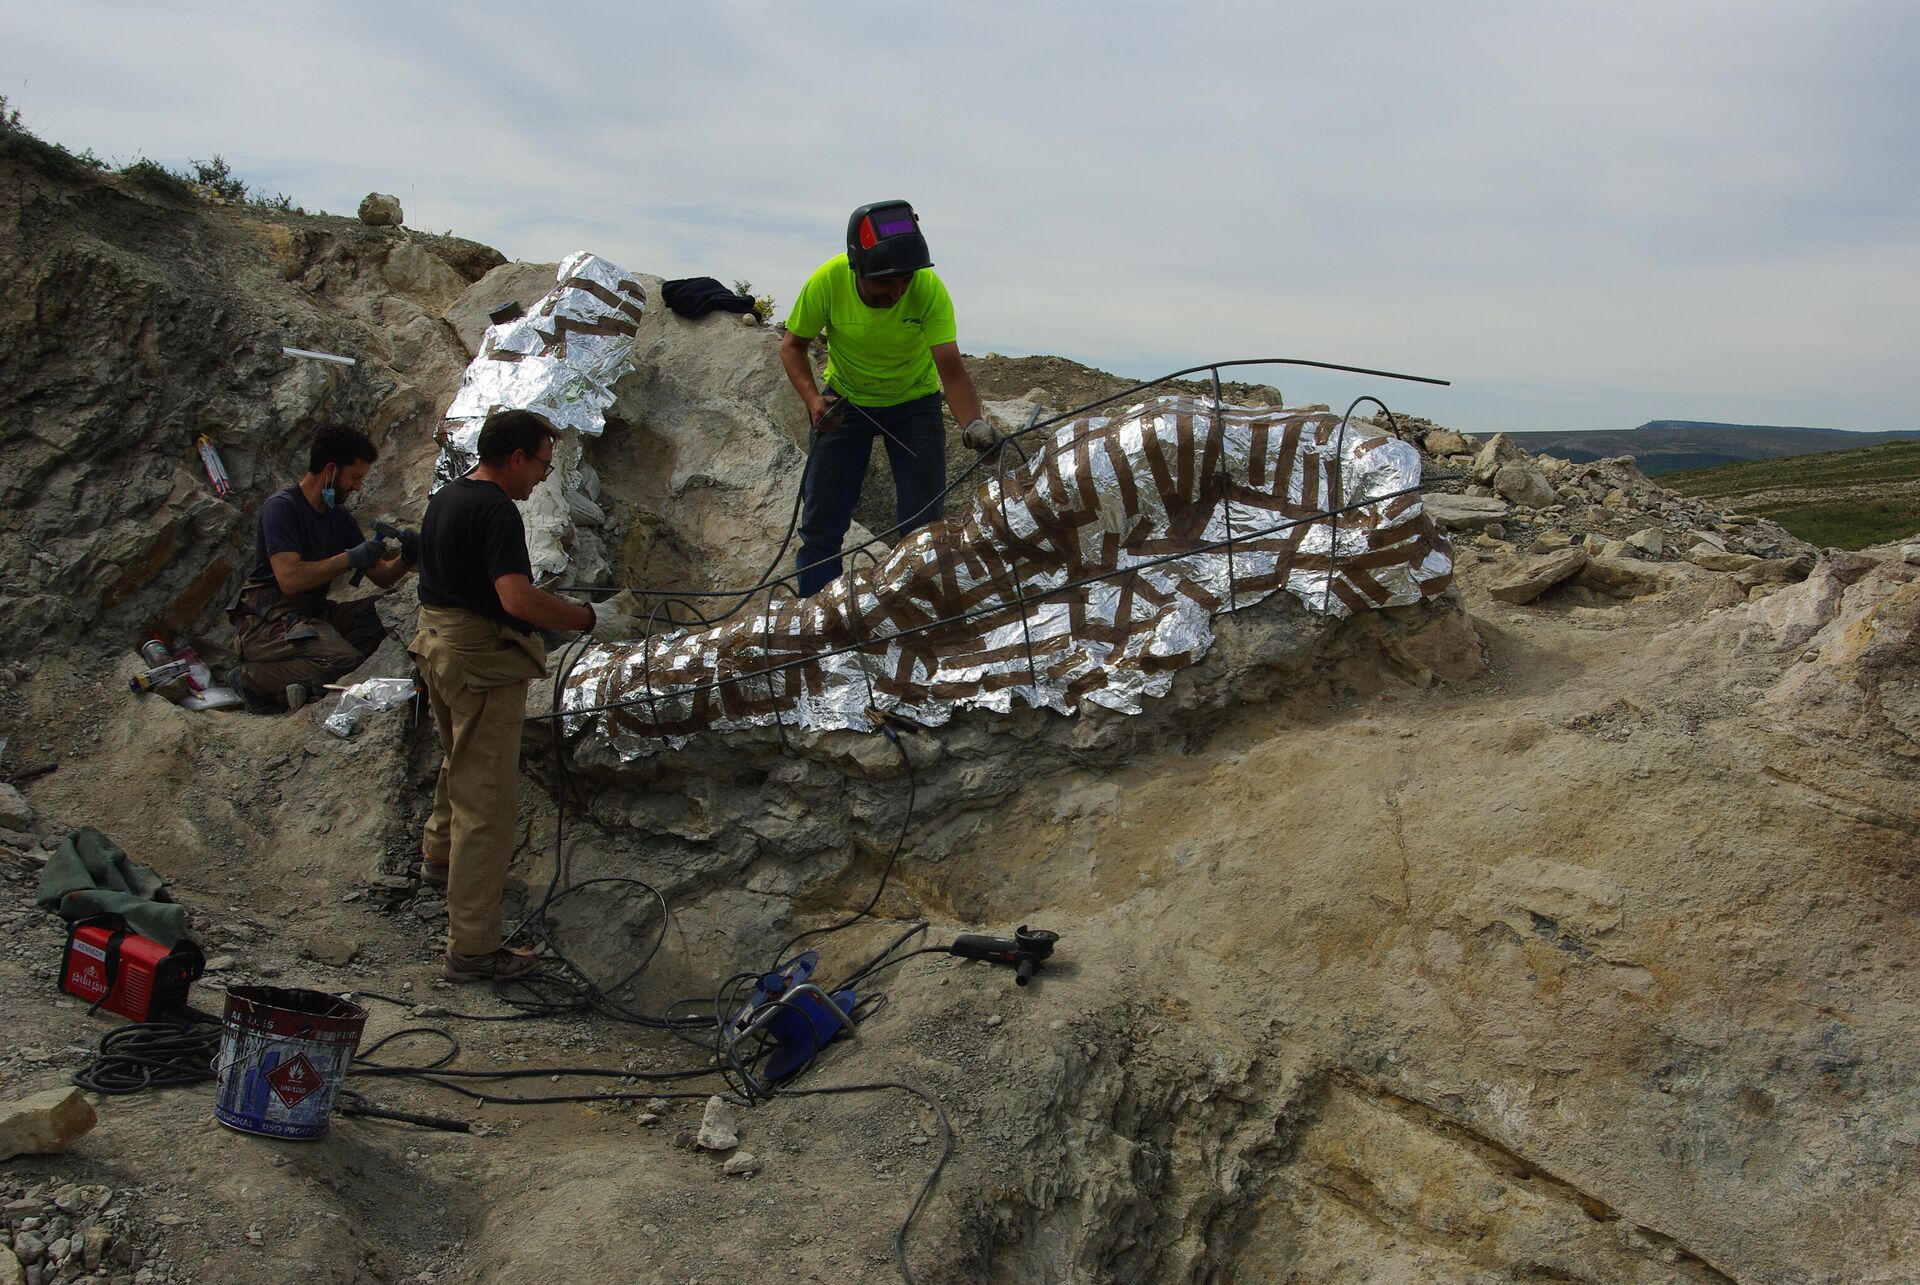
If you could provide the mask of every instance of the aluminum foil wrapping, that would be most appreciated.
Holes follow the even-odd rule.
[[[613,263],[581,250],[559,265],[556,286],[522,317],[489,327],[444,418],[443,448],[436,463],[434,490],[473,468],[478,435],[486,417],[498,408],[536,410],[561,430],[572,429],[587,436],[602,433],[615,382],[630,367],[635,331],[645,309],[646,293],[637,281]]]
[[[773,724],[812,729],[871,728],[868,710],[878,708],[937,726],[962,707],[1009,712],[1016,700],[1070,714],[1084,702],[1134,714],[1212,646],[1214,615],[1249,608],[1284,589],[1312,612],[1333,616],[1418,601],[1442,592],[1452,579],[1451,545],[1419,503],[1420,457],[1415,447],[1329,414],[1224,405],[1182,396],[1162,396],[1118,416],[1080,419],[1061,427],[1027,463],[979,487],[965,513],[922,528],[877,558],[850,556],[847,573],[809,600],[782,599],[716,627],[585,649],[571,670],[561,703],[567,732],[607,738],[624,761],[678,746],[696,732]]]

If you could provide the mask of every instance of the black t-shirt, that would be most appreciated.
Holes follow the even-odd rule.
[[[424,605],[465,609],[529,633],[534,626],[507,613],[493,584],[498,576],[513,574],[533,576],[520,513],[512,500],[494,483],[463,477],[443,486],[430,500],[421,528],[418,597]]]
[[[270,496],[262,505],[256,520],[256,544],[252,569],[246,581],[248,587],[277,584],[271,565],[271,557],[282,552],[295,552],[303,562],[321,562],[362,543],[365,538],[356,520],[343,505],[318,513],[296,483]]]

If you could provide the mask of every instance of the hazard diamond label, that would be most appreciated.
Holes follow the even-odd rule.
[[[282,1064],[266,1074],[265,1078],[275,1095],[289,1108],[295,1107],[303,1100],[322,1087],[321,1077],[304,1054],[298,1054],[292,1060]]]

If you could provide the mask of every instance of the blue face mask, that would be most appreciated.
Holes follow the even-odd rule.
[[[323,509],[330,510],[337,506],[337,493],[330,480],[327,485],[323,487],[321,494]]]

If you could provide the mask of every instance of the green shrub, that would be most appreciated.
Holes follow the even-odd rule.
[[[734,289],[736,293],[754,298],[753,313],[763,324],[771,322],[776,308],[776,300],[771,294],[755,295],[754,285],[743,279],[734,281]]]
[[[244,201],[247,196],[247,185],[231,172],[230,168],[221,155],[215,152],[209,161],[189,161],[192,168],[191,181],[207,190],[217,198],[229,201]]]

